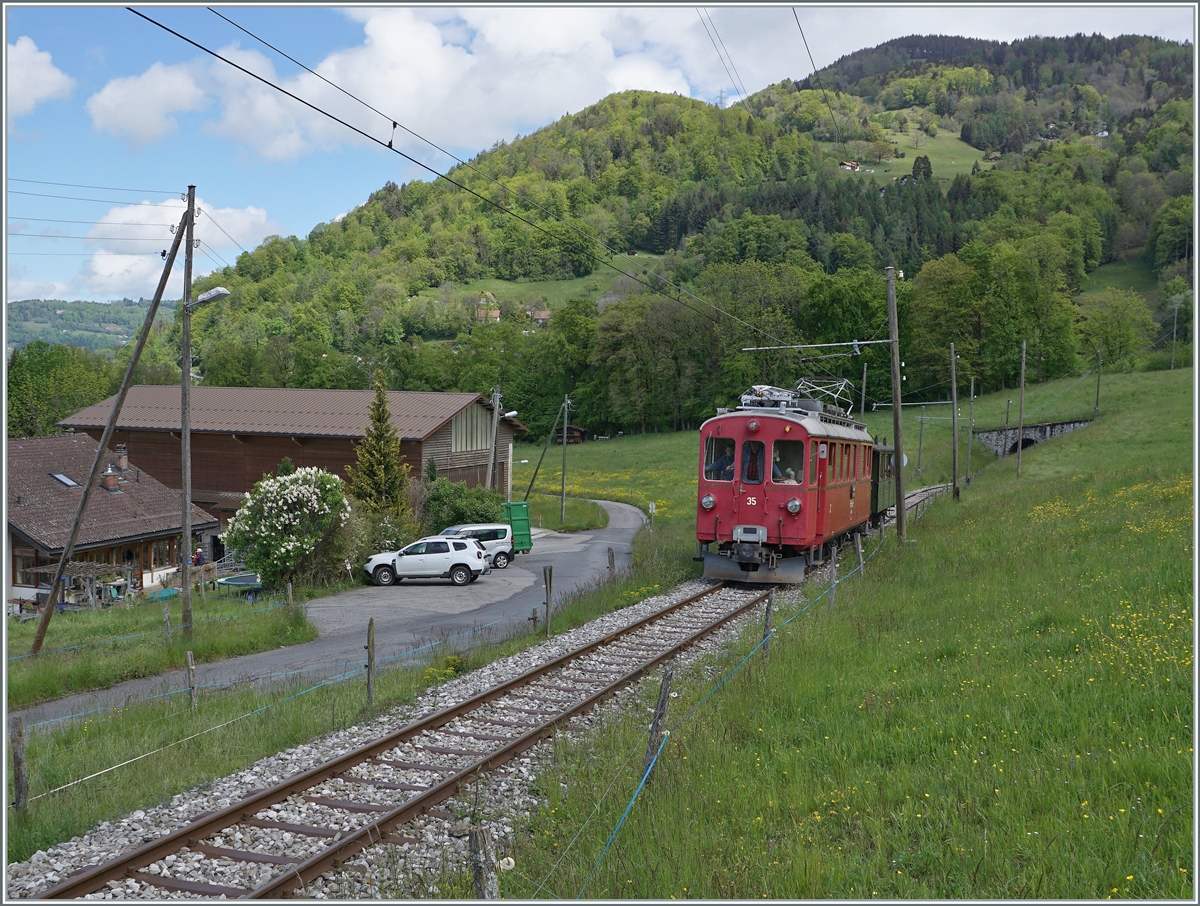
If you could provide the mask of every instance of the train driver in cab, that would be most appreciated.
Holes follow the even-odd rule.
[[[723,439],[710,439],[708,453],[710,460],[705,467],[705,477],[710,480],[733,481],[735,445],[732,439],[721,438]]]

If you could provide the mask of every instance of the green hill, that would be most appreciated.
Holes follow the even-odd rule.
[[[1122,350],[1128,367],[1174,311],[1132,296],[1075,299],[1098,266],[1140,258],[1149,264],[1163,300],[1185,298],[1180,336],[1189,337],[1192,232],[1192,46],[1144,38],[1074,37],[996,44],[933,37],[906,39],[840,61],[824,83],[782,80],[728,110],[684,97],[635,90],[615,94],[511,143],[500,143],[434,183],[386,184],[339,222],[318,225],[305,237],[272,237],[194,287],[227,286],[233,295],[196,314],[193,345],[204,379],[212,384],[303,387],[367,387],[377,371],[393,389],[501,391],[537,435],[547,432],[564,394],[574,394],[576,421],[597,432],[691,426],[754,382],[785,383],[814,372],[860,380],[865,359],[871,387],[888,380],[881,346],[860,357],[814,358],[788,351],[746,352],[744,348],[878,338],[885,329],[883,268],[890,265],[907,275],[898,288],[909,399],[933,399],[943,394],[949,342],[956,343],[962,378],[976,377],[986,388],[1013,386],[1024,339],[1040,379],[1071,373],[1100,344]],[[534,323],[532,311],[554,311],[549,325]],[[499,324],[479,318],[499,309]]]

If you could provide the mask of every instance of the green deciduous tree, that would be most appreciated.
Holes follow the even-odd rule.
[[[464,482],[453,482],[444,477],[438,477],[430,484],[423,509],[423,523],[427,533],[437,533],[448,526],[459,524],[500,522],[503,516],[502,502],[503,498],[499,492],[482,487],[468,488]]]
[[[1091,357],[1102,342],[1104,363],[1118,363],[1127,368],[1131,367],[1135,357],[1142,352],[1154,333],[1155,323],[1144,297],[1140,293],[1110,287],[1101,294],[1087,298],[1081,305],[1080,338],[1080,353]]]
[[[13,352],[7,366],[7,429],[9,437],[33,437],[58,432],[55,422],[105,398],[110,393],[113,380],[113,365],[94,352],[78,347],[54,345],[39,340]]]

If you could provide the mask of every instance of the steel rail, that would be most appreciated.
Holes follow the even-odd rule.
[[[77,873],[34,897],[38,899],[74,899],[102,888],[109,882],[133,875],[137,870],[240,822],[253,819],[258,812],[427,732],[443,725],[615,641],[663,619],[725,587],[723,582],[514,677],[477,695],[412,722],[394,732],[247,797],[219,811],[200,816],[188,824],[102,864]],[[467,777],[502,763],[550,734],[564,716],[559,715],[501,749],[487,755],[356,832],[323,853],[318,854],[263,888],[244,892],[243,896],[269,896],[287,887],[286,877],[299,884],[317,877],[322,871],[312,871],[318,860],[329,860],[325,867],[345,859],[352,840],[360,842],[355,851],[380,840],[367,840],[371,834],[380,835],[379,826],[395,827],[452,794]],[[766,592],[692,634],[666,652],[626,673],[567,712],[570,716],[593,704],[765,598]]]
[[[523,736],[516,738],[506,746],[484,756],[393,811],[353,832],[341,841],[248,894],[243,898],[263,898],[287,896],[290,891],[344,862],[346,858],[371,845],[381,842],[391,829],[412,819],[457,792],[463,784],[482,773],[503,764],[552,734],[557,726],[588,710],[622,687],[639,678],[659,664],[669,659],[737,616],[765,600],[770,592],[763,592],[621,677]]]

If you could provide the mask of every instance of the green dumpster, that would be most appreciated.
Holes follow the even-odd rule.
[[[532,545],[528,502],[522,501],[502,504],[505,520],[511,526],[513,538],[513,549],[517,552],[530,552]]]

